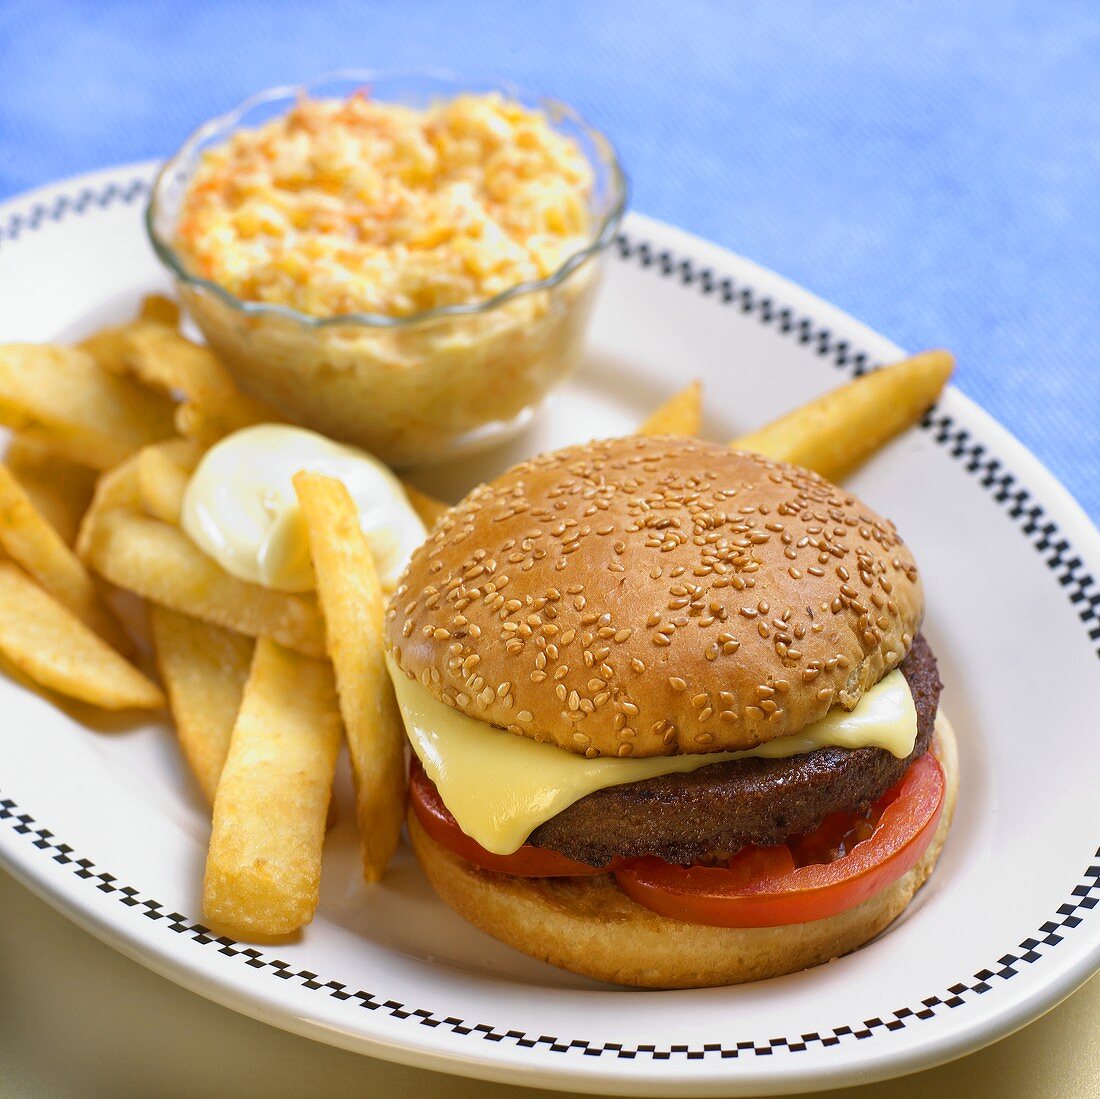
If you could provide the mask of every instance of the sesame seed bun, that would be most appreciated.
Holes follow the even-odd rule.
[[[585,755],[646,756],[742,749],[797,732],[838,704],[851,709],[862,693],[903,660],[923,617],[923,594],[914,561],[892,525],[846,491],[807,470],[695,439],[633,436],[572,447],[536,457],[475,490],[445,516],[413,556],[387,612],[387,643],[398,665],[446,703],[493,725]]]
[[[609,874],[591,878],[522,878],[483,871],[431,840],[410,811],[408,825],[414,853],[439,896],[465,919],[509,946],[549,963],[583,975],[618,984],[657,989],[728,985],[773,977],[819,965],[859,948],[888,926],[903,911],[934,868],[948,833],[955,806],[958,778],[956,741],[949,723],[940,716],[933,747],[947,778],[943,814],[931,843],[916,865],[903,877],[852,909],[810,923],[766,928],[722,928],[685,923],[656,914],[626,897]]]

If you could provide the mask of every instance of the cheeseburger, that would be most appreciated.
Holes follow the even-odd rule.
[[[523,463],[453,507],[411,559],[387,612],[387,657],[413,752],[408,825],[414,852],[436,892],[463,917],[512,947],[578,973],[621,984],[658,988],[720,985],[770,977],[822,963],[863,945],[898,916],[933,869],[949,826],[956,788],[955,739],[936,711],[941,687],[934,656],[920,632],[925,600],[915,562],[893,526],[855,497],[807,470],[695,440],[636,436],[558,450]]]

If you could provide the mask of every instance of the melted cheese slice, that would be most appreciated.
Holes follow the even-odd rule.
[[[437,700],[428,690],[402,672],[386,657],[408,736],[427,774],[462,830],[492,853],[509,854],[517,850],[535,828],[585,796],[600,789],[746,757],[785,758],[831,745],[847,748],[880,747],[903,759],[911,753],[917,732],[917,714],[907,681],[896,669],[863,695],[852,712],[837,708],[796,736],[778,738],[750,750],[629,759],[598,757],[592,760],[497,728],[462,713]]]

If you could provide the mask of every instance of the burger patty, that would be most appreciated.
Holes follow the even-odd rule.
[[[773,845],[816,828],[827,815],[841,811],[863,811],[901,778],[913,760],[925,752],[931,739],[941,687],[936,661],[923,635],[918,634],[900,667],[913,694],[917,716],[917,735],[912,754],[901,760],[885,749],[873,747],[851,749],[828,747],[783,759],[749,758],[718,763],[695,770],[606,788],[589,794],[538,827],[526,841],[593,866],[605,865],[614,857],[656,856],[673,863],[689,864],[715,852],[734,852],[746,844]]]

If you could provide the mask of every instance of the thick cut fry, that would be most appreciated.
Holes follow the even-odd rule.
[[[212,445],[225,436],[243,428],[259,424],[283,422],[285,418],[257,402],[248,402],[241,400],[218,405],[186,400],[177,406],[175,414],[175,426],[179,434],[207,446]]]
[[[7,466],[0,462],[0,544],[9,556],[37,581],[43,588],[110,644],[121,650],[129,649],[129,642],[121,626],[100,599],[93,579],[77,556],[37,509]]]
[[[178,326],[180,319],[180,309],[177,302],[163,295],[153,294],[145,297],[142,301],[139,312],[139,319],[153,321],[174,328]]]
[[[115,374],[124,374],[130,372],[126,360],[129,332],[135,325],[145,322],[154,322],[174,330],[178,327],[180,316],[178,303],[160,295],[149,295],[142,300],[136,319],[126,324],[112,326],[96,331],[78,343],[78,347],[92,354],[100,366]]]
[[[139,486],[142,508],[149,516],[174,525],[179,523],[188,477],[187,472],[162,453],[151,448],[145,448],[140,453],[138,468]]]
[[[241,397],[231,378],[209,349],[190,341],[172,327],[150,321],[139,321],[125,328],[123,361],[130,372],[143,383],[166,392],[177,392],[201,403],[218,405]]]
[[[86,350],[52,345],[0,344],[0,422],[16,429],[25,429],[35,440],[46,443],[72,460],[100,469],[109,469],[143,446],[172,434],[173,405],[170,401],[125,378],[119,378],[104,370]]]
[[[234,578],[203,553],[178,528],[122,507],[99,513],[86,541],[86,560],[102,577],[155,603],[253,637],[269,637],[298,652],[317,657],[325,656],[322,620],[313,598],[271,590]]]
[[[110,470],[101,474],[96,483],[92,501],[84,516],[79,529],[75,546],[76,551],[81,560],[89,564],[90,550],[97,533],[100,520],[107,512],[116,509],[141,510],[141,501],[138,456],[134,456]]]
[[[77,348],[92,355],[98,365],[112,374],[119,375],[128,373],[125,363],[126,335],[130,325],[120,325],[99,330],[79,341]]]
[[[406,795],[405,737],[402,720],[384,660],[383,641],[384,600],[369,545],[360,525],[357,507],[342,482],[317,473],[299,472],[293,480],[306,524],[329,652],[334,668],[355,780],[364,877],[369,883],[379,880],[398,843],[404,815]]]
[[[402,480],[402,485],[410,504],[426,528],[430,531],[441,516],[450,509],[450,505],[420,490],[407,481]]]
[[[254,648],[252,639],[151,603],[149,613],[158,667],[168,696],[169,705],[183,753],[198,783],[209,802],[213,803],[246,683]]]
[[[150,516],[172,524],[178,524],[184,495],[190,475],[203,451],[193,440],[176,439],[144,448],[137,457],[139,491],[142,508]]]
[[[204,883],[203,905],[205,918],[241,936],[273,936],[291,933],[311,920],[318,902],[322,849],[340,736],[340,718],[330,665],[288,651],[267,640],[258,641],[214,804],[213,822]]]
[[[105,709],[155,709],[164,705],[164,698],[159,688],[87,627],[65,607],[45,592],[13,564],[0,562],[0,650],[13,665],[41,686]]]
[[[71,461],[62,455],[21,435],[15,435],[10,442],[4,460],[37,509],[50,523],[68,545],[74,544],[81,520],[91,501],[96,479],[96,470]]]
[[[181,504],[183,487],[177,469],[166,471],[161,459],[169,460],[183,472],[184,479],[201,458],[202,448],[192,440],[176,437],[144,448],[114,468],[100,475],[96,484],[91,504],[84,515],[76,541],[76,552],[81,559],[87,561],[97,524],[101,516],[108,511],[120,508],[132,511],[143,511],[150,516],[174,523],[178,521],[177,496]],[[147,456],[151,452],[158,457],[151,459]]]
[[[639,428],[637,433],[641,435],[669,435],[690,437],[698,434],[702,420],[702,383],[696,380],[668,400],[653,412]]]
[[[919,420],[939,396],[952,373],[954,362],[948,351],[935,350],[877,369],[788,413],[759,430],[734,441],[731,446],[809,468],[836,482],[850,473],[886,443]]]
[[[128,325],[123,331],[122,366],[146,385],[184,399],[175,412],[175,425],[180,434],[208,444],[239,428],[261,423],[282,421],[283,417],[263,403],[241,393],[229,373],[209,348],[190,341],[172,327],[147,321]]]

